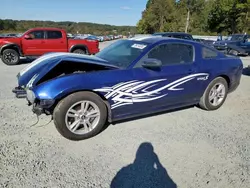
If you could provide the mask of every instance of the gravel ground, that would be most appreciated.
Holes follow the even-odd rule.
[[[183,110],[111,125],[103,132],[95,137],[84,141],[76,142],[67,140],[60,136],[52,123],[46,124],[50,121],[50,117],[42,116],[38,124],[32,126],[36,121],[36,116],[31,113],[31,109],[26,105],[26,101],[22,99],[15,99],[10,89],[16,86],[16,75],[25,65],[21,65],[9,67],[0,62],[0,117],[0,187],[70,187],[113,187],[144,187],[166,187],[171,188],[176,187],[191,188],[195,187],[228,188],[247,188],[250,184],[250,146],[249,142],[250,134],[250,76],[243,75],[239,88],[233,93],[229,95],[223,107],[216,111],[207,112],[195,107]],[[250,65],[250,58],[243,58],[244,66]],[[110,43],[101,43],[102,48]]]

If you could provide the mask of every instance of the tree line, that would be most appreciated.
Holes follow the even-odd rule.
[[[142,17],[137,24],[137,32],[143,34],[150,34],[156,32],[172,32],[176,31],[183,32],[188,32],[193,34],[202,35],[216,35],[220,33],[227,35],[228,34],[239,33],[246,33],[250,31],[250,17],[249,13],[250,7],[250,0],[148,0],[145,10],[142,13]]]
[[[0,18],[0,33],[22,33],[28,30],[29,29],[36,27],[54,27],[64,29],[69,33],[74,33],[75,35],[78,31],[78,33],[87,34],[101,35],[118,34],[128,35],[129,31],[131,34],[136,33],[136,27],[134,26],[117,26],[105,24],[90,23],[84,22],[67,22],[69,21],[63,22],[45,21],[16,20],[9,19],[1,20]]]
[[[250,32],[250,0],[148,0],[145,9],[142,13],[142,16],[136,26],[116,26],[112,25],[82,22],[73,22],[67,21],[63,22],[45,21],[13,20],[10,19],[0,20],[0,33],[12,32],[21,33],[31,28],[38,27],[53,27],[65,29],[69,33],[88,33],[96,35],[122,34],[125,35],[138,33],[141,34],[151,34],[157,32],[186,32],[199,35],[216,35],[221,32],[224,35],[235,33],[246,33]]]

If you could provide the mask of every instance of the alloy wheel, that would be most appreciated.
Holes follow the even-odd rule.
[[[3,55],[4,60],[9,63],[13,63],[17,61],[18,59],[15,54],[14,54],[10,52],[6,53]]]
[[[92,131],[98,124],[100,120],[100,110],[97,105],[94,102],[86,100],[85,101],[81,101],[74,104],[69,108],[66,114],[65,118],[65,122],[67,127],[72,133],[80,135],[86,134]]]
[[[226,95],[226,90],[225,86],[221,83],[217,83],[219,84],[215,84],[210,91],[209,96],[209,103],[214,106],[219,106],[223,101]]]

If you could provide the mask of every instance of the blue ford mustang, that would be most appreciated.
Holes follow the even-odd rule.
[[[226,56],[215,49],[193,41],[171,38],[166,38],[154,36],[144,37],[120,40],[105,48],[94,56],[88,56],[79,54],[61,53],[50,53],[38,58],[17,74],[18,82],[18,86],[13,90],[17,97],[25,96],[32,108],[33,112],[40,116],[43,113],[47,115],[52,115],[55,125],[60,134],[68,139],[75,140],[80,140],[89,138],[99,133],[107,122],[112,122],[123,119],[192,105],[196,105],[206,110],[215,110],[221,107],[225,100],[228,94],[236,89],[240,83],[243,66],[241,60],[237,57]]]

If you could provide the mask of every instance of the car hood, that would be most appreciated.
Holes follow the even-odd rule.
[[[35,60],[17,74],[18,82],[18,86],[23,88],[27,88],[31,87],[36,83],[51,70],[62,61],[69,61],[88,64],[98,65],[104,69],[102,70],[113,69],[118,69],[120,68],[109,64],[106,60],[99,58],[95,56],[86,55],[69,53],[49,53],[42,56]]]
[[[18,44],[19,46],[21,38],[17,37],[2,37],[4,38],[0,37],[0,47],[7,44],[13,44],[11,43],[15,44]]]
[[[221,41],[215,41],[215,43],[213,44],[220,45],[233,44],[237,43],[239,41],[237,41],[223,40]]]

